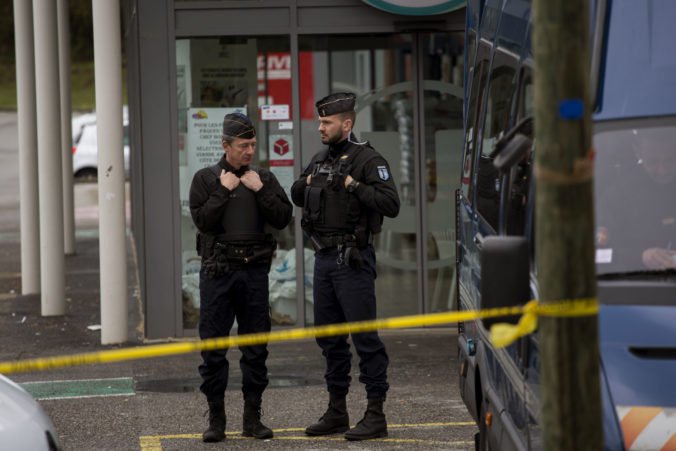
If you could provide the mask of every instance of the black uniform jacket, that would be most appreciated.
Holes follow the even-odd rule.
[[[214,173],[211,168],[207,167],[196,172],[191,183],[189,198],[190,211],[194,222],[200,232],[214,235],[224,233],[222,222],[223,215],[229,198],[230,191],[221,184],[219,179]],[[282,229],[288,225],[292,218],[292,206],[285,192],[275,177],[269,170],[262,168],[257,168],[258,174],[264,186],[255,195],[259,211],[266,223],[277,229]],[[229,164],[224,156],[217,164],[227,172],[231,172],[240,177],[250,168],[246,166],[237,170]]]
[[[291,189],[292,199],[295,205],[304,208],[304,195],[307,184],[307,176],[312,173],[316,162],[320,164],[322,156],[335,159],[347,153],[360,153],[352,158],[353,164],[349,174],[360,184],[354,192],[360,202],[367,210],[374,211],[382,216],[395,217],[399,214],[400,202],[396,187],[387,161],[377,152],[367,144],[359,144],[346,140],[337,144],[329,146],[328,152],[318,152],[301,175],[294,183]]]

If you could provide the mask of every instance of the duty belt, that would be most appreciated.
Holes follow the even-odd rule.
[[[325,252],[336,249],[339,247],[344,245],[358,247],[362,248],[373,243],[373,235],[369,233],[366,242],[363,246],[358,246],[357,241],[357,237],[353,234],[325,236],[314,234],[310,234],[310,241],[313,247],[316,252]]]

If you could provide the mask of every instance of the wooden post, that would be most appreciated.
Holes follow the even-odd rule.
[[[536,154],[536,259],[538,270],[539,294],[542,303],[573,299],[596,298],[593,195],[593,153],[591,146],[591,112],[589,70],[589,2],[584,0],[533,0],[534,25],[532,38],[535,66],[534,91]],[[543,450],[602,449],[603,435],[601,416],[598,328],[597,316],[570,317],[541,317],[539,329],[541,366]]]

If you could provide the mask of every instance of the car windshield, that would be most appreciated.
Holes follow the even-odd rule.
[[[676,127],[672,117],[670,121],[660,120],[624,121],[600,124],[594,137],[596,153],[595,194],[596,222],[596,261],[598,274],[645,272],[673,272],[676,268]]]

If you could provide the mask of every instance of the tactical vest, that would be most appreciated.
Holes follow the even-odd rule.
[[[353,234],[356,226],[359,222],[361,214],[360,203],[354,194],[348,193],[340,181],[336,180],[341,172],[343,176],[349,175],[351,155],[344,155],[334,161],[327,160],[316,162],[312,173],[311,182],[305,189],[305,194],[303,216],[304,223],[314,234],[325,235]]]
[[[229,193],[229,198],[225,208],[221,223],[223,227],[225,240],[230,241],[262,241],[264,237],[264,221],[258,209],[255,193],[240,183],[234,190]],[[212,171],[220,177],[221,166],[216,165],[212,167]],[[251,169],[257,172],[257,168],[251,166]]]

